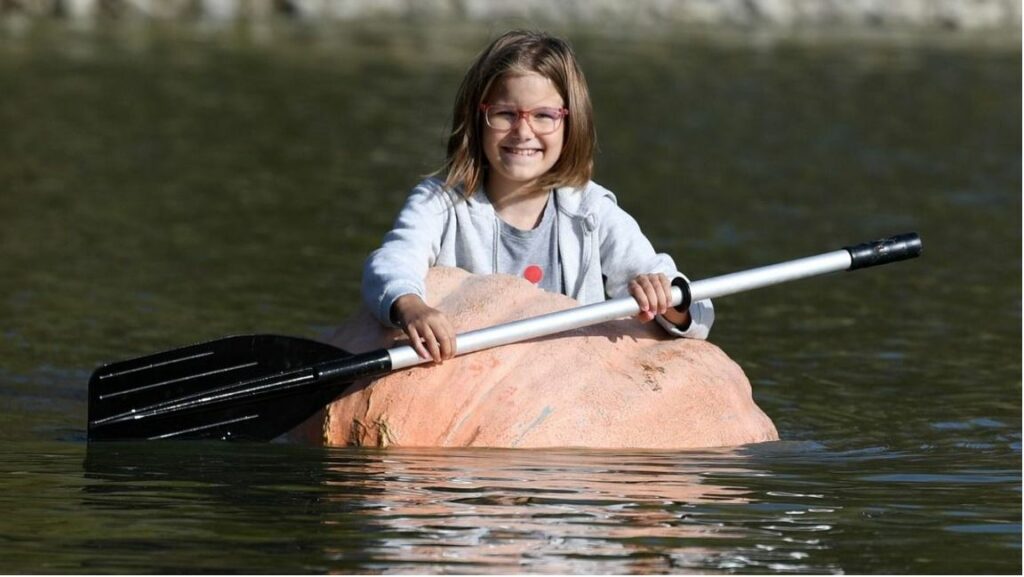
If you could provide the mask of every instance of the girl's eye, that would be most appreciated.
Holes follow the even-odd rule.
[[[541,109],[534,112],[533,117],[538,120],[551,121],[555,120],[559,118],[559,112],[555,109]]]
[[[507,109],[494,109],[491,114],[502,119],[509,120],[513,120],[516,118],[517,114],[515,110]]]

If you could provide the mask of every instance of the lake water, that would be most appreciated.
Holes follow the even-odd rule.
[[[600,142],[596,179],[616,192],[659,249],[671,253],[692,278],[704,278],[907,231],[920,232],[926,253],[915,261],[790,284],[718,300],[713,340],[746,370],[758,403],[780,429],[781,442],[706,451],[320,449],[282,444],[85,444],[86,382],[96,365],[230,334],[260,332],[315,336],[356,310],[361,260],[380,241],[410,186],[440,163],[451,101],[462,72],[489,31],[396,25],[266,29],[257,35],[134,26],[89,32],[44,28],[0,34],[0,511],[0,573],[238,572],[449,573],[545,572],[1021,573],[1021,57],[1018,45],[973,48],[936,41],[799,41],[577,30],[570,33],[591,84]]]

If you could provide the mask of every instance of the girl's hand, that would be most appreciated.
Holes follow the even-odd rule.
[[[662,273],[637,275],[629,284],[629,293],[637,302],[641,309],[637,317],[641,322],[645,323],[654,319],[656,315],[663,315],[666,319],[675,324],[681,326],[689,324],[690,313],[679,313],[671,304],[671,284],[668,278]]]
[[[410,344],[421,358],[440,363],[453,357],[455,352],[455,331],[446,316],[441,312],[429,306],[417,295],[409,294],[398,298],[392,307],[392,318],[402,329],[410,340]]]

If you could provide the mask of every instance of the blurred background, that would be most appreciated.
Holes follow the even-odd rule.
[[[0,418],[2,570],[14,572],[307,571],[631,572],[694,571],[1020,573],[1021,371],[1021,4],[1019,0],[659,0],[569,2],[290,0],[0,0]],[[599,138],[595,180],[613,190],[655,244],[695,280],[913,230],[924,238],[925,256],[915,261],[776,287],[720,300],[712,340],[746,370],[757,402],[778,426],[783,442],[713,453],[493,452],[386,453],[282,446],[88,449],[84,443],[87,377],[99,364],[231,334],[262,332],[314,337],[356,311],[362,261],[386,232],[411,186],[441,165],[456,87],[471,59],[490,39],[512,27],[545,28],[572,41],[590,83]]]

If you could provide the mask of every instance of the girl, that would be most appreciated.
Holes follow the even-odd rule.
[[[428,178],[415,187],[381,246],[369,256],[364,269],[362,291],[367,305],[384,325],[401,327],[420,356],[440,363],[455,353],[455,331],[445,315],[425,303],[425,276],[430,266],[456,266],[476,274],[519,274],[546,290],[565,294],[585,304],[630,294],[639,303],[642,323],[655,319],[669,332],[681,337],[706,338],[714,317],[711,301],[698,301],[682,312],[669,307],[671,279],[685,279],[668,255],[657,254],[632,217],[617,206],[614,194],[590,180],[596,139],[587,85],[568,43],[544,33],[513,31],[502,35],[480,54],[468,70],[457,95],[443,176]]]

